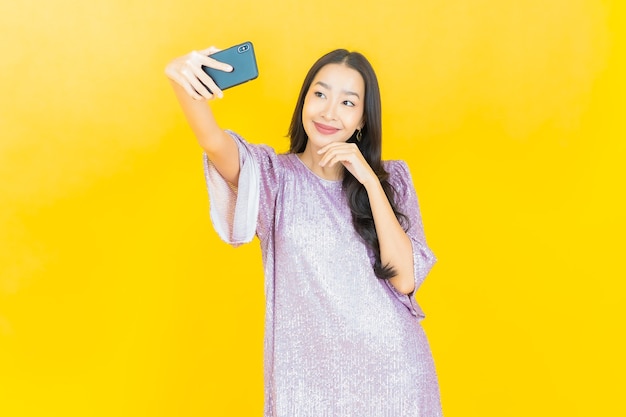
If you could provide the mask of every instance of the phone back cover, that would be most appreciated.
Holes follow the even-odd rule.
[[[258,71],[253,44],[250,42],[246,42],[215,53],[209,56],[218,61],[230,64],[233,68],[233,72],[226,72],[203,66],[203,70],[214,80],[218,87],[222,90],[238,85],[258,77]]]

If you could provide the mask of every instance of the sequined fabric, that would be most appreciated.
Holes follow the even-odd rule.
[[[386,281],[377,279],[372,268],[373,257],[352,226],[350,210],[343,195],[341,182],[321,179],[310,171],[295,154],[278,155],[268,146],[250,144],[234,133],[229,132],[238,144],[241,170],[238,189],[228,185],[205,156],[205,171],[211,203],[211,217],[215,228],[222,239],[235,246],[250,241],[256,233],[261,245],[265,276],[266,315],[265,320],[265,417],[428,417],[441,416],[439,389],[431,352],[420,322],[424,315],[413,297],[399,293]],[[410,218],[411,224],[408,233],[413,245],[416,289],[420,285],[436,260],[425,243],[419,207],[408,169],[403,161],[386,161],[385,167],[396,190],[396,200],[400,210]]]

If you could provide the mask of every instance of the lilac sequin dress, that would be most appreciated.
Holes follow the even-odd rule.
[[[250,144],[234,133],[230,132],[238,144],[241,170],[237,189],[230,187],[205,157],[205,169],[211,204],[211,215],[214,226],[221,238],[233,245],[250,242],[256,233],[260,241],[265,273],[266,318],[265,323],[265,417],[432,417],[441,415],[438,383],[429,346],[420,322],[424,315],[412,296],[400,294],[386,281],[376,278],[372,268],[372,256],[353,228],[350,210],[343,195],[341,182],[321,179],[309,170],[295,154],[277,155],[270,147]],[[408,234],[413,244],[415,280],[417,289],[436,260],[425,243],[418,203],[407,166],[403,161],[387,161],[384,168],[390,173],[390,182],[396,190],[398,208],[410,218],[411,224]]]

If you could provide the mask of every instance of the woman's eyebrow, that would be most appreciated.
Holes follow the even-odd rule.
[[[326,83],[322,81],[318,81],[314,84],[317,85],[319,85],[329,90],[333,89],[331,87],[331,86]],[[343,90],[342,92],[346,95],[352,95],[358,97],[356,98],[360,98],[359,94],[358,93],[347,90]]]

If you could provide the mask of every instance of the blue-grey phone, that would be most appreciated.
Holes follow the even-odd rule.
[[[202,68],[214,81],[218,87],[222,90],[241,84],[254,79],[258,77],[258,71],[253,44],[250,42],[246,42],[233,46],[210,55],[210,57],[218,61],[226,63],[233,67],[233,72],[227,72],[203,66]]]

